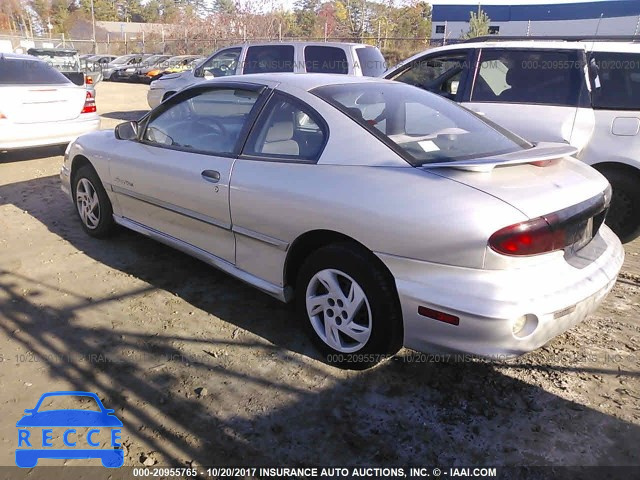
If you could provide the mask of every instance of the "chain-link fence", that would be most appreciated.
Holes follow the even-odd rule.
[[[356,39],[343,37],[304,38],[300,37],[271,37],[255,38],[247,37],[225,38],[212,38],[199,35],[191,35],[186,31],[184,36],[169,37],[159,33],[150,33],[132,35],[128,34],[107,35],[106,39],[94,41],[90,39],[71,39],[61,35],[42,37],[30,37],[0,33],[0,52],[26,52],[28,48],[74,48],[81,54],[95,53],[100,54],[156,53],[160,54],[179,55],[189,54],[205,56],[221,48],[236,44],[246,43],[290,41],[345,42],[357,42],[378,46],[384,55],[388,65],[395,65],[401,60],[421,51],[441,44],[424,39],[387,37],[364,37]]]

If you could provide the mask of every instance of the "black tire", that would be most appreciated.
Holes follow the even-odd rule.
[[[640,235],[640,175],[634,175],[622,170],[612,170],[614,169],[601,172],[609,181],[612,186],[613,191],[611,205],[607,217],[606,223],[613,230],[623,243],[629,243]]]
[[[162,102],[166,101],[168,99],[176,93],[177,92],[169,92],[165,93],[161,101]]]
[[[349,243],[339,243],[320,248],[307,258],[299,271],[296,284],[296,313],[304,324],[314,344],[325,356],[327,363],[341,368],[359,370],[370,367],[395,354],[402,346],[403,329],[402,316],[398,297],[393,279],[380,263],[379,259],[363,248]],[[330,346],[314,328],[311,315],[307,312],[307,291],[321,284],[314,280],[315,275],[323,271],[337,271],[353,279],[364,293],[366,300],[358,310],[359,314],[367,315],[370,311],[370,317],[362,323],[370,325],[370,335],[364,344],[355,351],[345,352]],[[343,321],[339,313],[343,305],[334,304],[337,312],[330,311],[331,306],[314,316],[316,324],[326,321],[329,314],[336,323]],[[342,332],[337,336],[348,340],[353,340]],[[345,287],[341,286],[342,292],[346,299]],[[346,325],[351,323],[352,319],[344,321]]]
[[[104,238],[111,234],[115,228],[115,223],[113,219],[113,212],[111,203],[97,173],[91,165],[82,165],[74,174],[72,178],[72,194],[75,207],[83,229],[89,235],[96,238]],[[91,213],[97,218],[97,223],[90,220],[84,219],[81,213],[82,205],[82,201],[78,199],[78,189],[82,192],[86,191],[86,181],[93,189],[97,197],[97,206],[93,208]]]

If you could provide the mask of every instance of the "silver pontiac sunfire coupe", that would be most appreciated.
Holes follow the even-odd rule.
[[[616,280],[624,255],[619,239],[603,224],[611,196],[609,184],[597,171],[572,158],[573,147],[561,144],[531,144],[443,98],[408,85],[384,80],[308,74],[267,74],[215,79],[181,91],[137,122],[121,124],[114,130],[83,135],[68,148],[61,174],[62,186],[75,204],[85,232],[101,238],[117,223],[188,253],[286,302],[295,299],[297,312],[317,345],[336,363],[353,369],[371,365],[403,346],[422,351],[457,351],[485,356],[522,354],[537,348],[579,322],[596,309]]]

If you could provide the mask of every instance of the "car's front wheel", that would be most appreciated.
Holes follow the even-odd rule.
[[[80,219],[85,232],[94,237],[101,238],[110,234],[115,226],[113,219],[113,212],[111,203],[105,190],[96,172],[91,165],[85,165],[80,167],[73,177],[72,187],[74,200],[76,205],[76,210]]]
[[[296,285],[296,306],[299,317],[303,319],[314,343],[324,353],[326,362],[343,368],[360,369],[372,366],[396,353],[402,345],[402,316],[393,280],[374,255],[360,247],[346,243],[326,246],[311,254],[301,268]]]

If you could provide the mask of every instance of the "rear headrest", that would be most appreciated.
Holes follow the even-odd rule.
[[[265,140],[266,143],[282,141],[291,140],[293,137],[294,130],[294,126],[292,121],[279,121],[269,128]]]
[[[508,84],[512,87],[521,86],[527,84],[529,77],[530,71],[517,67],[511,67],[507,72],[505,79]]]

